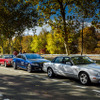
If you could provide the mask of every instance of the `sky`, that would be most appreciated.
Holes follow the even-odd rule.
[[[44,25],[43,27],[36,26],[35,28],[36,30],[35,34],[39,35],[39,34],[42,30],[43,28],[47,30],[48,31],[52,30],[51,29],[50,25],[48,28],[48,25]],[[34,33],[31,28],[31,30],[27,30],[27,29],[24,31],[25,35],[29,34],[30,35],[34,35]]]
[[[36,30],[35,34],[39,35],[39,34],[42,30],[43,28],[50,32],[51,31],[51,27],[49,26],[48,28],[48,25],[44,25],[43,27],[36,26],[35,28]],[[34,32],[31,30],[33,29],[29,30],[26,29],[24,32],[25,35],[34,35]],[[84,25],[90,27],[91,25],[91,23],[89,22],[85,22]],[[99,29],[99,31],[100,31],[100,30]]]
[[[39,35],[39,34],[42,30],[42,28],[46,29],[48,31],[52,30],[51,29],[50,25],[48,28],[47,26],[49,25],[45,25],[41,27],[37,26],[35,27],[36,31],[35,34]],[[73,11],[69,13],[68,11],[68,7],[66,7],[66,17],[69,16],[73,15]],[[29,30],[25,30],[24,34],[25,32],[26,36],[27,34],[34,35],[34,34],[31,29],[29,32]],[[93,19],[89,20],[91,19],[87,20],[85,23],[85,26],[91,26],[91,20]],[[57,16],[57,15],[52,16],[54,15],[52,15],[50,19],[54,20],[54,16],[58,17]],[[99,31],[100,31],[100,30],[99,29]]]
[[[48,28],[48,25],[44,25],[43,27],[36,26],[35,28],[36,30],[35,34],[39,35],[40,31],[41,32],[43,28],[50,32],[51,31],[51,27],[49,26]],[[26,29],[24,32],[25,35],[34,35],[34,32],[31,30],[33,29],[29,30]],[[84,25],[90,27],[91,25],[91,23],[89,22],[85,22]],[[100,29],[95,29],[99,31],[97,32],[100,32]]]

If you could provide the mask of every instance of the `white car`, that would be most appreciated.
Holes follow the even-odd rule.
[[[86,85],[91,82],[94,83],[100,83],[100,65],[96,64],[93,60],[86,56],[75,56],[71,57],[65,56],[60,56],[62,57],[58,57],[54,58],[51,62],[44,63],[43,67],[43,71],[47,72],[49,78],[50,76],[50,78],[53,77],[55,75],[59,75],[68,77],[72,77],[78,79],[79,79],[82,84]]]

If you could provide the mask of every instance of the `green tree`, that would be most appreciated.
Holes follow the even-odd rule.
[[[11,53],[13,50],[12,51],[13,47],[11,43],[12,41],[13,36],[16,34],[22,34],[25,29],[27,28],[29,29],[34,27],[35,25],[36,27],[38,17],[37,17],[38,15],[36,9],[30,2],[26,2],[22,0],[0,0],[0,20],[1,18],[0,25],[0,30],[4,32],[2,34],[6,36],[9,40],[9,46],[11,46]]]
[[[0,34],[0,45],[2,48],[2,50],[1,50],[3,54],[7,52],[5,52],[5,48],[7,45],[6,46],[7,39],[3,34]]]
[[[62,30],[61,34],[63,35],[64,41],[66,52],[68,55],[70,54],[69,49],[68,36],[69,38],[68,34],[69,36],[69,27],[67,30],[66,27],[70,25],[66,22],[67,18],[66,16],[67,16],[66,12],[67,6],[73,4],[73,0],[66,0],[68,1],[64,0],[38,0],[33,2],[37,2],[35,3],[38,4],[38,8],[37,8],[40,13],[40,15],[44,15],[42,16],[44,17],[39,19],[40,25],[44,23],[42,22],[45,22],[49,24],[51,26],[52,26],[53,31],[55,28],[60,28]],[[54,19],[54,21],[49,18],[53,17]]]
[[[34,35],[33,40],[31,46],[32,49],[31,50],[35,52],[39,52],[40,51],[40,47],[39,43],[40,45],[39,37],[36,35]]]
[[[47,53],[46,47],[47,43],[47,41],[46,37],[48,33],[48,31],[44,29],[43,28],[39,35],[34,35],[33,40],[31,44],[32,49],[34,52],[38,52],[39,53],[43,51],[43,52]]]
[[[97,32],[96,34],[97,38],[97,47],[95,49],[95,53],[100,54],[100,33]]]
[[[63,34],[59,34],[60,32],[60,30],[53,30],[55,31],[50,31],[52,32],[48,34],[47,37],[47,46],[46,47],[50,54],[64,54],[65,52],[64,48],[64,44],[63,40],[64,42],[62,35]]]
[[[29,35],[25,36],[24,37],[23,35],[21,44],[22,46],[22,53],[24,51],[28,53],[32,52],[31,48],[31,44],[33,40],[33,36]]]
[[[42,16],[44,17],[39,19],[40,25],[45,23],[42,22],[45,22],[51,25],[52,27],[52,29],[57,28],[59,27],[62,31],[63,39],[64,37],[64,42],[66,50],[66,52],[69,56],[70,53],[68,39],[69,41],[69,33],[70,35],[69,29],[68,27],[69,25],[67,22],[67,17],[70,20],[74,19],[75,17],[74,18],[75,13],[73,14],[71,14],[71,12],[75,12],[74,11],[78,13],[75,15],[82,15],[83,13],[82,19],[83,18],[84,18],[83,16],[85,16],[85,18],[90,18],[94,17],[92,16],[95,15],[96,11],[97,10],[99,6],[98,4],[98,0],[39,0],[35,1],[36,0],[31,0],[29,1],[33,1],[38,5],[38,10],[40,13],[40,15],[44,15]],[[50,20],[52,17],[54,20],[55,21]],[[69,13],[68,12],[70,12],[70,16],[69,17]],[[66,28],[67,28],[68,28],[67,30]],[[67,10],[68,8],[68,11]]]
[[[12,43],[14,51],[15,49],[18,53],[21,48],[21,42],[23,38],[24,37],[17,36],[13,39]],[[20,39],[21,39],[21,40],[20,41]]]
[[[83,53],[94,53],[95,49],[97,45],[97,38],[95,32],[95,28],[91,26],[92,27],[87,27],[83,29],[84,35],[83,33],[84,42],[83,46],[84,50],[83,48]],[[79,42],[79,50],[81,50],[81,35],[80,33]]]
[[[83,47],[84,43],[83,45],[84,41],[83,43],[84,39],[83,37],[84,33],[83,30],[84,26],[84,22],[87,21],[89,21],[93,23],[94,24],[98,22],[99,21],[100,23],[100,0],[75,0],[74,4],[75,2],[75,5],[73,5],[73,9],[74,7],[73,12],[77,14],[75,14],[76,18],[80,21],[81,24],[82,22],[82,38],[81,36],[82,40],[81,43],[82,41],[81,45],[82,43],[81,47],[82,45],[81,50],[81,54],[82,56],[84,49],[83,51]],[[72,5],[69,7],[72,8]]]

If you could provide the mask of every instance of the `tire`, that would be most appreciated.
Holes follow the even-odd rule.
[[[32,66],[29,64],[28,63],[27,70],[30,74],[32,71]]]
[[[50,68],[48,68],[47,73],[49,78],[51,78],[55,76],[55,75],[52,69]]]
[[[80,73],[79,77],[80,83],[84,85],[88,85],[90,83],[90,79],[87,73],[85,72],[81,72],[83,73]]]
[[[13,68],[16,69],[17,69],[17,65],[14,61],[13,63]]]
[[[7,63],[5,62],[4,61],[4,66],[7,67]]]

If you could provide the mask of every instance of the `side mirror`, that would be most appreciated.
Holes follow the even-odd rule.
[[[26,60],[24,57],[21,59]]]

